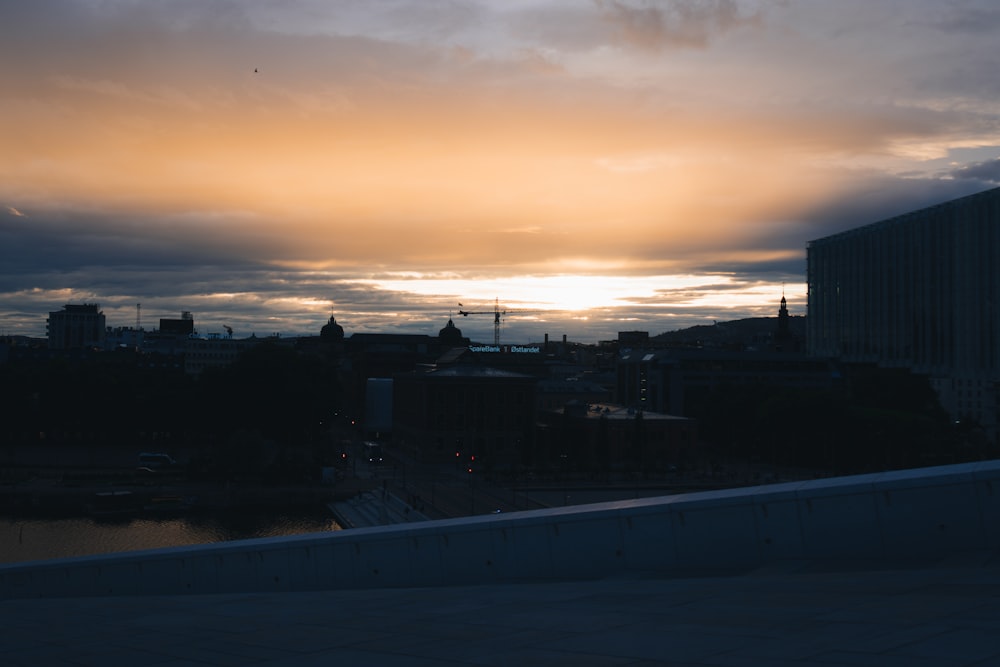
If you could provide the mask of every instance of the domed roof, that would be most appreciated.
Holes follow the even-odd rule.
[[[344,328],[335,322],[335,317],[331,315],[328,323],[321,328],[321,338],[325,340],[339,341],[344,339]]]
[[[452,319],[450,317],[446,325],[446,326],[439,331],[439,339],[445,343],[453,343],[461,346],[463,338],[461,330],[456,327]]]

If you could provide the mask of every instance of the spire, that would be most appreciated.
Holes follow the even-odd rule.
[[[783,289],[778,316],[777,330],[775,334],[775,345],[776,349],[781,350],[790,345],[792,337],[790,327],[790,319],[783,287]]]

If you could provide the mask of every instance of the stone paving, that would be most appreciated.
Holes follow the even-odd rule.
[[[606,665],[702,667],[868,666],[949,667],[1000,665],[1000,563],[987,555],[974,555],[966,559],[907,569],[836,571],[773,569],[728,576],[667,578],[637,576],[581,582],[545,582],[502,585],[284,593],[58,599],[0,601],[0,661],[10,666],[261,665],[519,665]]]

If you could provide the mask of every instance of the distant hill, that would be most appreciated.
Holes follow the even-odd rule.
[[[652,342],[675,345],[706,345],[716,347],[757,347],[766,346],[772,343],[778,327],[778,317],[758,317],[716,323],[712,325],[701,325],[664,333],[651,337]],[[806,330],[806,316],[791,316],[789,320],[790,330],[793,338],[801,342],[805,340]]]

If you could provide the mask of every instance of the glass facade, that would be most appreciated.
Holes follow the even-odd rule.
[[[807,346],[813,355],[906,368],[933,376],[1000,377],[1000,204],[1000,187],[810,242],[808,246],[808,295]]]

